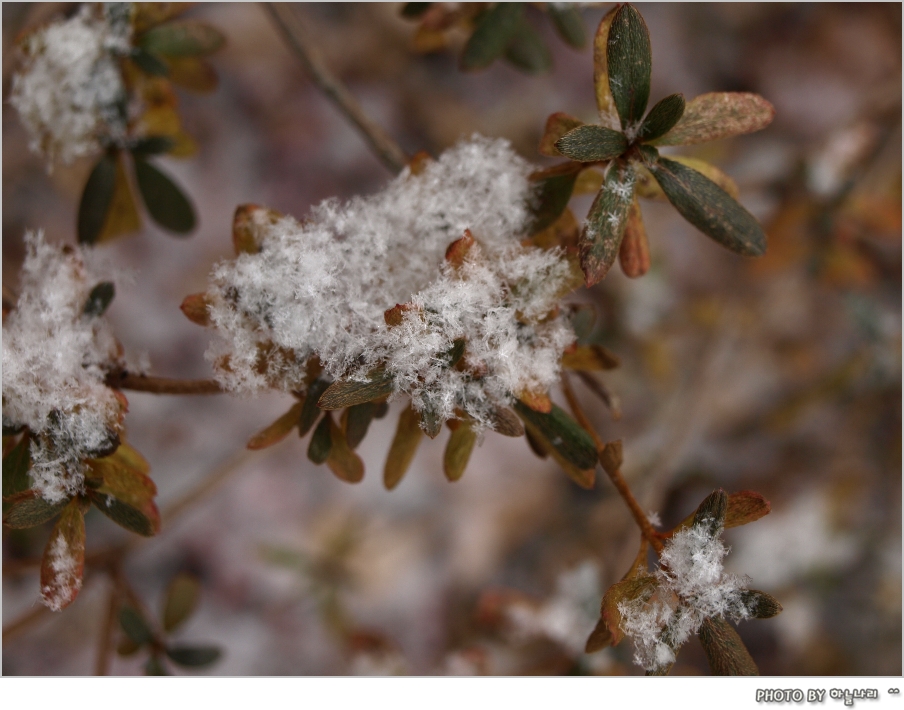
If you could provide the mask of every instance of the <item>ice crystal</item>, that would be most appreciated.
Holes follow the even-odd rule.
[[[100,282],[110,280],[108,275],[103,276],[90,250],[69,250],[45,243],[42,232],[25,234],[27,253],[22,270],[18,304],[3,324],[2,357],[3,378],[2,391],[4,422],[28,427],[32,435],[31,451],[33,487],[49,502],[59,502],[83,488],[82,459],[109,447],[119,428],[121,406],[113,391],[104,385],[104,374],[111,364],[118,361],[118,345],[105,318],[84,314],[84,308],[92,288]]]
[[[363,379],[369,370],[382,365],[393,377],[396,391],[411,394],[416,408],[430,407],[442,418],[450,418],[458,407],[486,425],[493,407],[510,402],[512,394],[525,390],[545,390],[557,380],[561,353],[575,338],[566,320],[553,312],[570,271],[559,250],[546,251],[521,245],[529,215],[531,166],[515,154],[507,142],[475,136],[455,146],[415,176],[406,170],[379,194],[342,203],[332,199],[317,205],[304,223],[287,216],[267,227],[258,254],[243,254],[214,268],[207,296],[212,321],[223,337],[207,351],[222,385],[235,392],[253,392],[272,385],[288,391],[304,389],[305,362],[316,354],[330,377]],[[444,261],[445,250],[469,228],[477,242],[457,268]],[[459,339],[466,340],[465,371],[449,367],[445,356]],[[409,304],[399,324],[387,326],[383,312],[397,304]],[[261,353],[266,353],[266,367],[261,366]]]
[[[27,37],[23,47],[25,58],[20,71],[13,76],[10,103],[17,109],[30,137],[30,149],[47,159],[49,168],[56,159],[68,164],[77,158],[97,152],[105,142],[121,142],[125,134],[125,119],[118,108],[126,95],[117,56],[129,50],[131,28],[128,3],[108,3],[101,12],[87,3],[70,19],[53,23]]]
[[[674,533],[666,544],[660,558],[662,566],[656,573],[658,585],[651,598],[640,597],[618,604],[622,631],[634,641],[636,651],[635,662],[647,670],[654,670],[674,662],[676,650],[699,630],[705,618],[729,616],[736,621],[750,617],[741,594],[750,582],[748,578],[723,572],[722,560],[728,551],[721,540],[721,526],[714,531],[708,519]]]

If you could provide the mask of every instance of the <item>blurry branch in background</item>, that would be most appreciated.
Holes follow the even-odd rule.
[[[379,126],[366,115],[358,102],[341,82],[325,65],[313,44],[301,15],[301,10],[296,4],[284,3],[265,3],[266,8],[289,45],[301,61],[308,75],[317,86],[359,130],[384,165],[394,173],[399,173],[408,162],[407,156],[398,144]]]
[[[107,385],[113,388],[159,394],[176,394],[189,395],[218,394],[223,391],[218,383],[213,379],[197,380],[183,380],[161,377],[154,377],[124,372],[111,372],[106,379]]]

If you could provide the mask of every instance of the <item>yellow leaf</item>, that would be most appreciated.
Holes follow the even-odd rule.
[[[384,470],[384,485],[389,490],[393,489],[399,483],[409,467],[413,459],[423,435],[420,425],[420,414],[410,406],[404,410],[400,416],[396,432],[388,454]]]
[[[116,160],[115,169],[115,179],[113,196],[110,205],[104,224],[96,243],[102,243],[113,239],[118,236],[138,231],[141,227],[141,221],[126,173],[124,165],[124,157],[121,153]]]
[[[364,474],[364,465],[359,456],[349,447],[346,436],[340,427],[329,417],[329,423],[331,442],[330,452],[326,462],[331,471],[341,480],[350,483],[356,483],[362,481]]]
[[[444,472],[448,480],[457,481],[463,474],[468,462],[477,438],[475,431],[469,421],[462,421],[452,432],[447,444],[444,455]]]

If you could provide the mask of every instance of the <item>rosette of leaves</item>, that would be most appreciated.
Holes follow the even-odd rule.
[[[120,627],[123,635],[117,649],[118,655],[126,657],[131,656],[144,649],[150,654],[144,668],[146,675],[171,675],[167,667],[168,661],[182,668],[200,668],[216,662],[221,656],[220,648],[210,645],[188,645],[175,642],[169,637],[192,616],[197,608],[200,594],[200,584],[196,577],[189,574],[179,574],[171,582],[166,592],[158,624],[152,623],[146,613],[135,604],[122,605],[119,612]]]
[[[110,140],[107,149],[92,169],[82,194],[78,210],[77,233],[79,242],[91,244],[105,241],[140,229],[141,221],[133,189],[135,185],[149,217],[160,227],[177,236],[187,235],[194,229],[196,218],[193,206],[179,186],[151,160],[156,156],[189,157],[198,150],[193,139],[182,130],[174,86],[200,93],[209,93],[217,87],[218,76],[205,58],[219,49],[225,40],[218,30],[203,22],[177,17],[189,7],[176,3],[134,3],[131,18],[133,31],[131,51],[120,61],[127,93],[119,109],[128,126],[125,139]]]
[[[570,162],[536,173],[539,197],[536,209],[535,231],[547,228],[564,213],[574,189],[597,192],[579,240],[581,264],[588,287],[602,280],[618,257],[625,275],[639,277],[648,270],[651,258],[637,197],[667,199],[687,221],[711,238],[736,253],[747,256],[763,255],[767,238],[754,217],[735,200],[739,192],[733,181],[718,169],[700,160],[659,155],[658,147],[695,144],[760,130],[771,122],[775,108],[758,94],[721,92],[703,94],[686,103],[682,94],[667,95],[645,114],[649,98],[652,59],[649,34],[642,16],[630,3],[614,7],[601,21],[594,40],[594,84],[601,124],[587,124],[562,112],[550,115],[539,149],[543,155],[570,157]]]
[[[156,486],[148,475],[150,467],[141,454],[122,439],[119,433],[128,404],[120,390],[113,390],[121,405],[119,420],[109,427],[106,441],[96,451],[89,451],[80,463],[84,468],[84,489],[77,494],[56,502],[49,502],[35,489],[30,475],[32,443],[53,449],[53,442],[4,417],[2,475],[3,524],[11,529],[25,529],[35,527],[56,519],[42,557],[40,579],[42,598],[52,610],[61,610],[74,601],[82,585],[85,553],[85,514],[92,505],[123,528],[143,536],[154,536],[160,529],[160,516],[154,500]],[[113,283],[103,282],[92,289],[84,307],[84,317],[101,317],[114,296]]]
[[[250,438],[247,448],[255,450],[272,446],[296,431],[301,438],[311,434],[307,450],[308,459],[317,464],[325,464],[339,479],[349,483],[359,483],[364,477],[364,463],[355,451],[374,420],[384,417],[388,411],[387,399],[396,391],[392,376],[380,367],[370,372],[368,379],[329,379],[316,356],[306,362],[305,390],[292,392],[295,401],[285,413]],[[526,436],[530,449],[542,458],[552,457],[575,483],[587,489],[594,487],[598,454],[592,438],[565,410],[553,403],[547,392],[512,392],[513,406],[495,408],[491,429],[510,438]],[[417,408],[412,405],[401,412],[383,471],[383,483],[388,490],[397,486],[407,471],[425,434],[432,439],[439,435],[445,422],[450,434],[444,453],[444,475],[452,482],[462,477],[479,436],[479,429],[464,411],[456,410],[456,418],[443,422],[429,405]],[[589,306],[571,306],[570,319],[578,339],[562,356],[562,367],[584,374],[618,367],[618,358],[601,345],[586,342],[595,318]],[[235,212],[232,237],[236,255],[259,252],[264,229],[280,219],[280,213],[255,205],[241,205]],[[204,293],[187,296],[180,307],[190,321],[206,327],[212,326]],[[480,378],[481,372],[468,370],[464,358],[467,346],[465,339],[458,339],[448,351],[436,355],[447,367],[467,371],[471,377]],[[445,257],[452,266],[460,265],[476,242],[469,232],[448,246]],[[272,346],[260,347],[256,367],[259,374],[266,375],[271,357],[291,358],[294,354]],[[404,313],[414,304],[397,304],[383,313],[388,327],[400,324]]]
[[[618,644],[627,635],[639,633],[625,621],[638,608],[648,608],[651,621],[642,633],[641,644],[662,646],[671,660],[655,662],[646,675],[667,675],[681,646],[685,641],[679,627],[695,628],[713,675],[759,675],[758,669],[740,637],[725,616],[737,619],[762,619],[774,617],[783,610],[779,602],[767,593],[738,585],[718,601],[718,613],[714,613],[712,600],[701,601],[685,593],[686,585],[672,583],[674,575],[664,566],[652,573],[647,567],[648,545],[645,538],[635,561],[620,581],[608,589],[601,603],[600,619],[587,641],[585,651],[590,653]],[[706,498],[694,513],[668,533],[660,534],[667,542],[663,557],[668,557],[669,540],[690,529],[704,545],[717,544],[723,529],[752,523],[770,512],[770,504],[760,495],[749,490],[728,495],[721,488]],[[657,631],[655,627],[656,607],[673,609],[668,621]],[[617,465],[621,462],[602,456],[604,465]]]
[[[445,48],[447,41],[447,32],[454,27],[461,27],[470,33],[460,58],[460,68],[466,72],[485,69],[498,59],[504,59],[516,68],[528,74],[539,74],[552,68],[552,56],[539,34],[528,19],[528,3],[494,3],[406,3],[402,9],[402,17],[418,20],[419,24],[414,40],[415,50],[429,52]],[[558,35],[570,46],[581,50],[586,44],[586,33],[581,15],[575,5],[570,3],[530,3],[551,21]]]

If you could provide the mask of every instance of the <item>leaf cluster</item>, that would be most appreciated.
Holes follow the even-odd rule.
[[[187,621],[197,609],[200,592],[200,584],[196,577],[189,574],[179,574],[171,582],[166,593],[158,624],[151,623],[147,614],[135,604],[125,604],[119,609],[118,619],[123,636],[117,648],[117,653],[122,656],[131,656],[144,649],[150,653],[144,667],[146,675],[170,675],[164,658],[183,668],[198,668],[210,665],[220,658],[221,652],[218,647],[210,645],[185,645],[169,640],[170,634]]]

